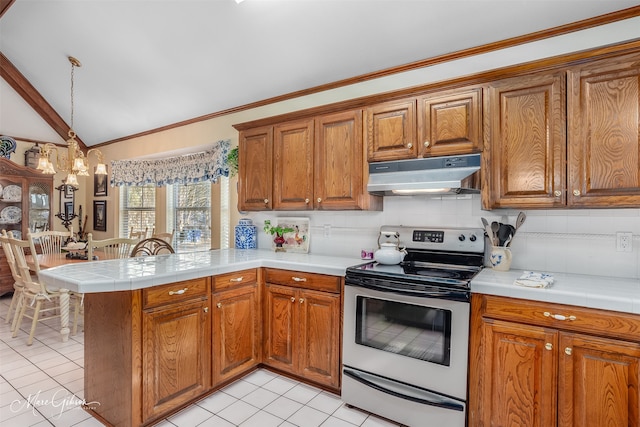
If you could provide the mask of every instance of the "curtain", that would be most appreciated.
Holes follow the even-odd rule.
[[[229,169],[227,163],[227,157],[230,146],[230,140],[218,141],[210,150],[181,156],[147,160],[117,160],[111,162],[111,186],[137,186],[149,184],[154,184],[159,187],[171,184],[182,184],[206,181],[216,182],[220,176],[229,176]]]

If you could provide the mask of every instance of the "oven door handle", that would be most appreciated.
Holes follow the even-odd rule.
[[[457,401],[447,396],[428,390],[390,380],[360,371],[351,369],[345,366],[343,369],[343,374],[367,386],[398,398],[432,406],[440,407],[446,409],[458,411],[464,411],[464,406]]]
[[[344,285],[353,286],[382,291],[383,292],[392,292],[397,294],[424,297],[446,299],[469,302],[469,293],[465,291],[434,287],[427,290],[422,289],[418,290],[402,289],[388,285],[388,287],[378,283],[351,283],[347,281]]]

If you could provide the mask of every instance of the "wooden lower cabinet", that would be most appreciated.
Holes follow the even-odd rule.
[[[637,334],[640,323],[640,316],[545,303],[541,303],[498,297],[474,295],[472,299],[472,327],[470,363],[469,412],[469,426],[552,426],[567,427],[640,426],[640,345]]]
[[[213,309],[212,327],[213,331],[213,377],[214,387],[257,366],[260,361],[260,342],[261,338],[260,329],[261,312],[259,301],[258,284],[254,282],[240,287],[219,292],[214,292],[212,301]]]
[[[264,296],[264,335],[263,364],[290,373],[323,386],[337,390],[340,386],[341,300],[338,286],[336,289],[337,293],[300,288],[314,283],[307,273],[293,273],[289,272],[288,276],[306,284],[294,286],[271,283],[267,274]],[[272,270],[272,277],[283,272]],[[333,277],[333,282],[340,279]],[[322,282],[318,286],[326,286]]]
[[[172,304],[143,312],[143,342],[144,347],[142,371],[143,375],[143,420],[155,418],[199,396],[211,388],[211,352],[209,343],[211,335],[209,313],[209,301],[206,296],[200,299]]]

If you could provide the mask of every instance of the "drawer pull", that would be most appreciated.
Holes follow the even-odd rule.
[[[241,282],[243,281],[243,277],[242,276],[240,277],[236,278],[232,278],[231,277],[230,282]]]
[[[571,355],[572,353],[572,348],[568,347],[565,348],[565,352],[567,355]]]
[[[563,321],[567,320],[572,321],[576,320],[576,316],[572,315],[567,316],[559,314],[552,314],[549,312],[545,312],[543,313],[545,317],[551,317],[557,320]]]
[[[177,295],[181,295],[185,293],[185,292],[189,289],[185,287],[184,289],[181,289],[177,291],[170,291],[168,292],[170,296]]]
[[[546,343],[545,345],[545,349],[548,350],[552,350],[553,348],[553,347],[552,343]]]
[[[305,278],[301,278],[293,276],[292,279],[293,280],[296,282],[305,282],[308,280]]]

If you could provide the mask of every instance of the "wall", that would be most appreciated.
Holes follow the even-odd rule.
[[[233,124],[368,95],[421,85],[507,66],[639,38],[640,17],[614,23],[524,45],[385,77],[237,113],[106,146],[101,148],[108,160],[163,155],[170,156],[176,150],[194,150],[222,139],[230,139],[236,146],[238,135]],[[553,210],[527,211],[528,218],[511,245],[515,257],[511,268],[594,274],[616,277],[640,277],[640,209],[613,209],[609,210]],[[311,218],[311,252],[358,257],[362,247],[375,247],[379,226],[387,224],[481,227],[481,217],[500,221],[505,214],[511,224],[515,221],[516,211],[481,211],[479,196],[430,198],[415,196],[411,197],[385,197],[383,212],[284,212],[255,213],[248,215],[260,229],[264,220],[284,216],[307,216]],[[616,231],[631,231],[634,235],[634,250],[630,253],[615,252],[615,235]],[[118,192],[109,190],[109,227],[114,226]],[[269,237],[260,231],[259,246],[266,249],[272,245]],[[85,192],[80,203],[86,206],[91,203],[92,193]],[[233,227],[242,215],[234,209],[229,225]],[[230,198],[231,206],[237,206],[237,193],[231,190]],[[236,178],[231,180],[230,188],[236,189]]]

